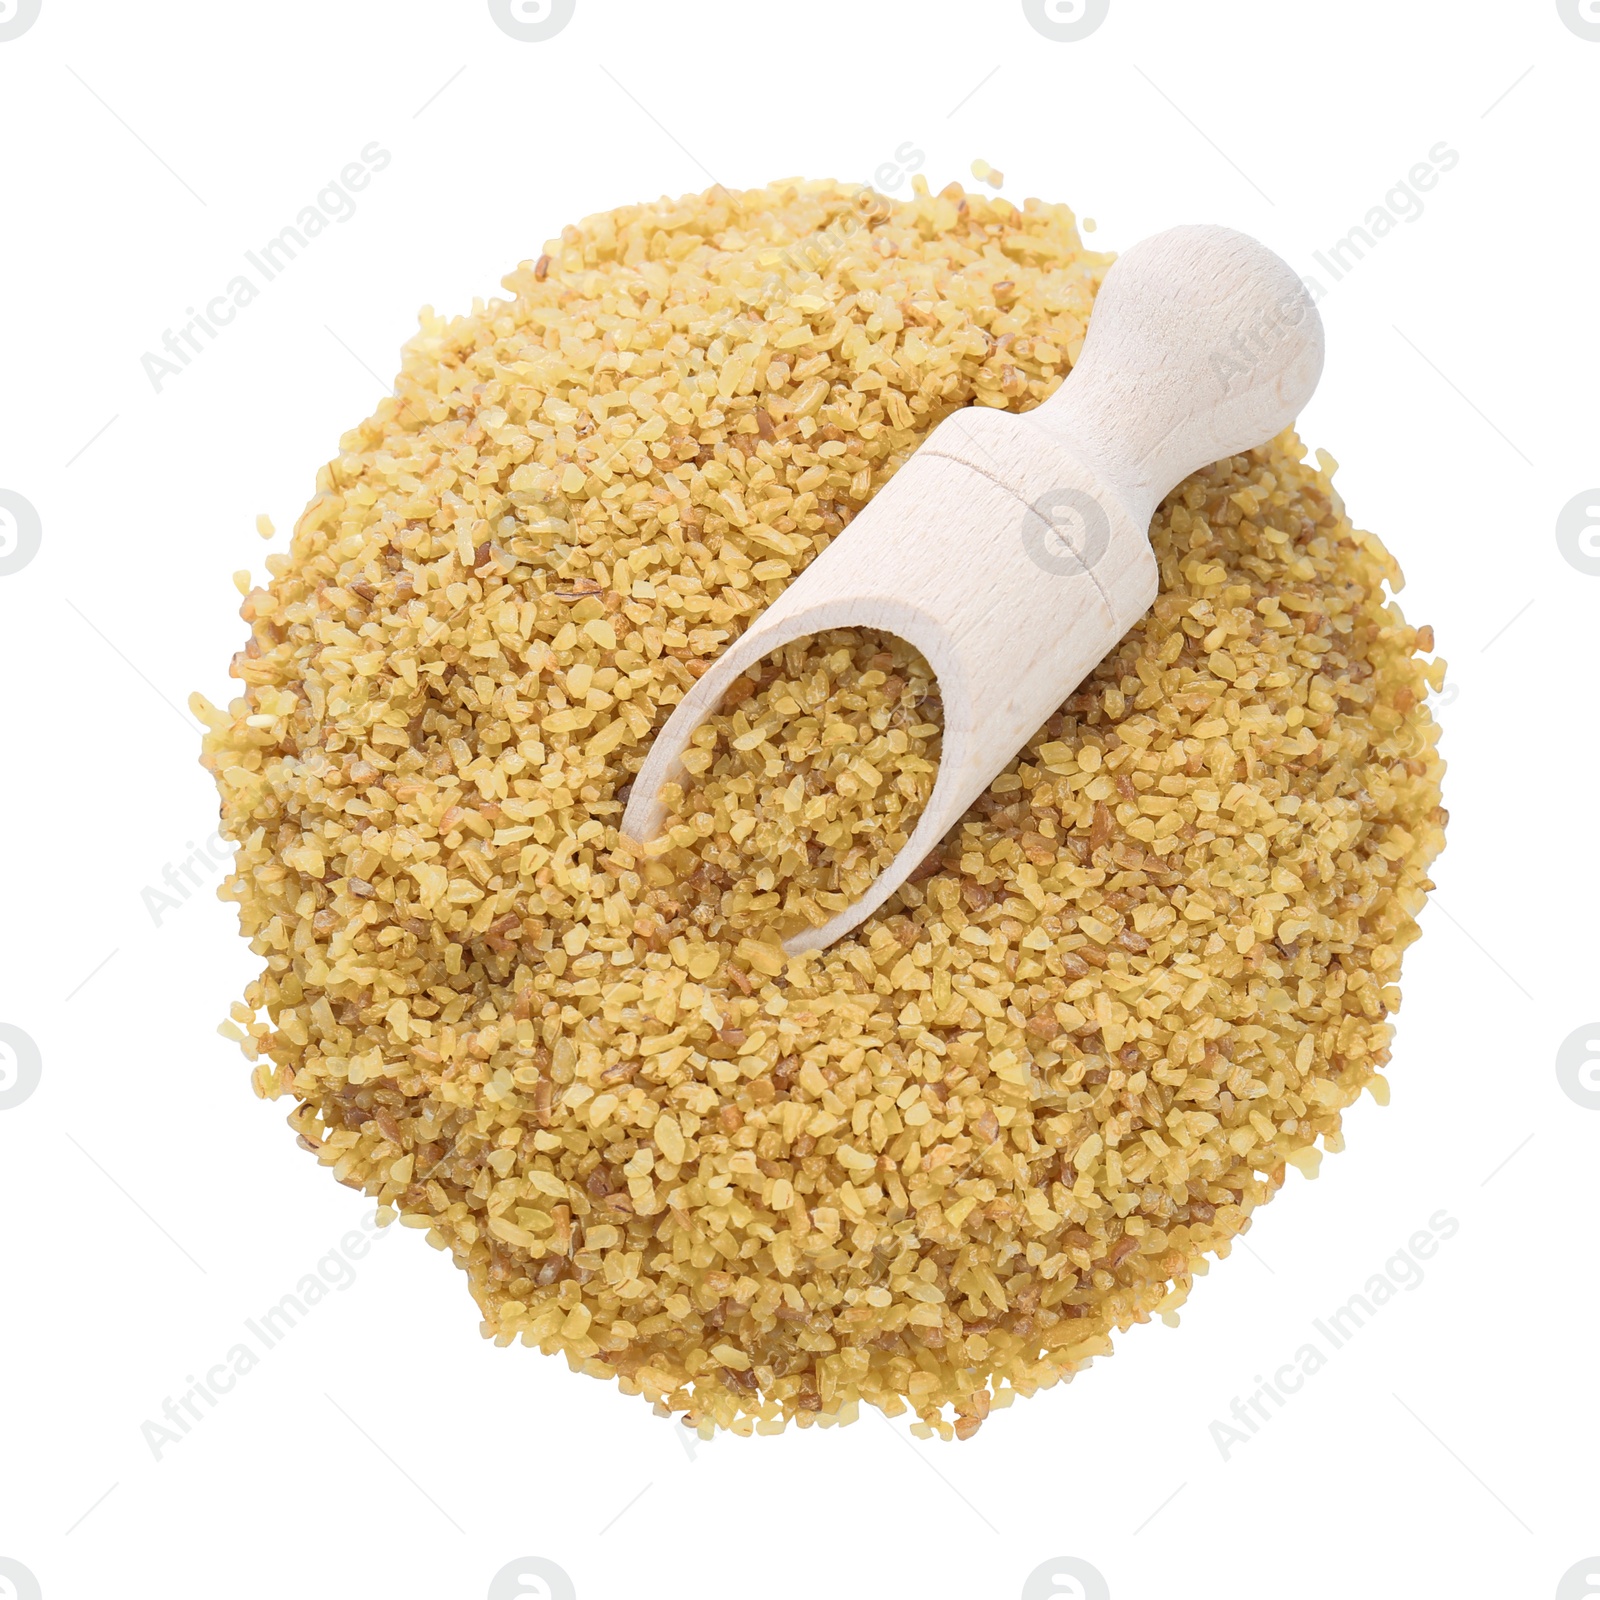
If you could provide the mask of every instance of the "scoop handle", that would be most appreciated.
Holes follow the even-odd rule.
[[[1030,415],[1037,425],[1057,435],[1122,493],[1131,510],[1146,517],[1172,487],[1200,467],[1270,440],[1293,421],[1316,387],[1323,366],[1324,336],[1320,317],[1302,279],[1280,258],[1248,235],[1214,225],[1185,225],[1149,237],[1127,250],[1107,272],[1079,359],[1056,393]]]

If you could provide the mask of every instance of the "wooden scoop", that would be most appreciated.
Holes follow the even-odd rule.
[[[1282,260],[1245,235],[1216,226],[1183,226],[1141,241],[1114,263],[1103,282],[1079,360],[1053,397],[1026,414],[973,406],[948,416],[886,486],[693,686],[664,725],[635,780],[620,831],[641,845],[657,836],[665,818],[660,787],[682,778],[681,756],[733,681],[781,646],[824,630],[851,626],[894,634],[919,649],[937,677],[944,710],[942,750],[933,791],[905,847],[852,906],[784,943],[789,955],[828,946],[878,909],[1148,607],[1158,591],[1158,569],[1146,535],[1159,500],[1194,470],[1268,441],[1292,421],[1314,390],[1324,361],[1321,320],[1300,279]]]

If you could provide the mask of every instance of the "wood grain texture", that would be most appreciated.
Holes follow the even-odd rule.
[[[1320,377],[1323,352],[1321,321],[1300,279],[1276,256],[1245,235],[1216,227],[1187,225],[1146,239],[1119,258],[1102,284],[1080,359],[1054,396],[1025,415],[974,406],[949,416],[846,529],[701,677],[665,723],[637,777],[621,824],[624,837],[642,843],[657,837],[666,816],[659,788],[680,778],[687,742],[736,678],[783,645],[826,629],[851,626],[893,633],[921,651],[938,679],[945,714],[942,748],[934,789],[906,845],[853,906],[785,943],[788,954],[826,947],[877,910],[1153,601],[1159,584],[1147,530],[1160,499],[1193,470],[1271,439],[1298,414]]]

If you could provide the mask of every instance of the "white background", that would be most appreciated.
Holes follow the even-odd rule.
[[[1599,1113],[1561,1092],[1558,1045],[1595,1018],[1595,645],[1600,579],[1563,559],[1554,532],[1561,506],[1598,482],[1595,186],[1600,47],[1564,24],[1556,4],[1119,0],[1091,38],[1056,44],[1030,26],[1019,3],[584,0],[554,40],[515,42],[479,0],[282,0],[274,6],[45,0],[37,23],[0,47],[0,484],[38,508],[42,547],[1,582],[0,1019],[38,1045],[40,1086],[0,1118],[0,1552],[50,1600],[103,1595],[481,1597],[514,1557],[556,1562],[578,1596],[1021,1595],[1032,1571],[1059,1556],[1093,1563],[1113,1597],[1553,1595],[1572,1564],[1600,1555],[1595,1348]],[[1315,1184],[1296,1177],[1189,1299],[1180,1328],[1140,1327],[1073,1383],[994,1415],[972,1443],[921,1445],[871,1411],[849,1429],[696,1445],[644,1406],[527,1349],[493,1349],[450,1261],[399,1229],[158,1462],[140,1430],[372,1209],[314,1166],[214,1030],[254,964],[209,886],[155,925],[141,898],[215,823],[188,692],[228,697],[227,658],[245,639],[229,574],[263,563],[256,513],[287,529],[311,493],[315,469],[385,390],[420,304],[462,310],[570,220],[643,197],[799,175],[867,181],[909,141],[935,189],[983,157],[1005,172],[1005,194],[1068,201],[1112,250],[1177,221],[1217,221],[1254,233],[1323,285],[1330,363],[1301,431],[1337,456],[1351,514],[1385,540],[1407,572],[1406,615],[1435,626],[1455,696],[1442,710],[1451,827],[1422,941],[1407,957],[1388,1111],[1363,1098]],[[372,140],[393,154],[348,220],[331,227],[158,394],[140,362]],[[1425,1270],[1226,1462],[1208,1430],[1442,1208],[1460,1225]],[[1315,263],[1442,140],[1460,157],[1407,220],[1336,284]],[[1027,1595],[1084,1593],[1042,1575]]]

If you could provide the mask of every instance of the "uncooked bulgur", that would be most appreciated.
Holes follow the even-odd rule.
[[[855,629],[825,632],[776,652],[762,664],[760,676],[736,679],[719,708],[696,732],[684,757],[687,786],[669,783],[661,792],[670,814],[646,858],[666,861],[679,885],[710,914],[700,925],[712,940],[776,929],[783,937],[816,926],[855,903],[904,845],[932,789],[938,755],[940,713],[932,673],[918,653],[898,638]]]
[[[618,844],[622,800],[653,735],[686,688],[957,406],[1033,407],[1069,370],[1110,257],[1086,250],[1065,207],[925,189],[904,204],[828,181],[670,199],[589,218],[506,279],[509,294],[450,322],[427,311],[392,397],[341,442],[268,585],[246,596],[241,696],[221,713],[197,698],[238,868],[225,887],[265,968],[235,1012],[260,1095],[295,1099],[289,1123],[324,1166],[455,1256],[497,1342],[539,1345],[708,1431],[849,1419],[861,1398],[945,1436],[971,1434],[994,1405],[1069,1377],[1121,1330],[1174,1307],[1296,1164],[1341,1145],[1340,1115],[1387,1060],[1400,965],[1442,836],[1436,732],[1423,702],[1444,668],[1384,592],[1400,575],[1291,435],[1195,474],[1168,497],[1151,527],[1162,589],[1153,607],[878,916],[825,952],[785,961],[776,924],[839,865],[778,817],[795,758],[775,744],[744,807],[712,794],[737,764],[691,777],[687,815],[712,817],[711,839],[645,859]],[[906,713],[918,664],[902,646],[847,636],[785,652],[755,695],[778,722],[832,655],[846,677],[887,651]],[[762,864],[716,824],[752,807],[785,851],[762,906],[737,901]],[[913,752],[935,761],[931,715]]]

